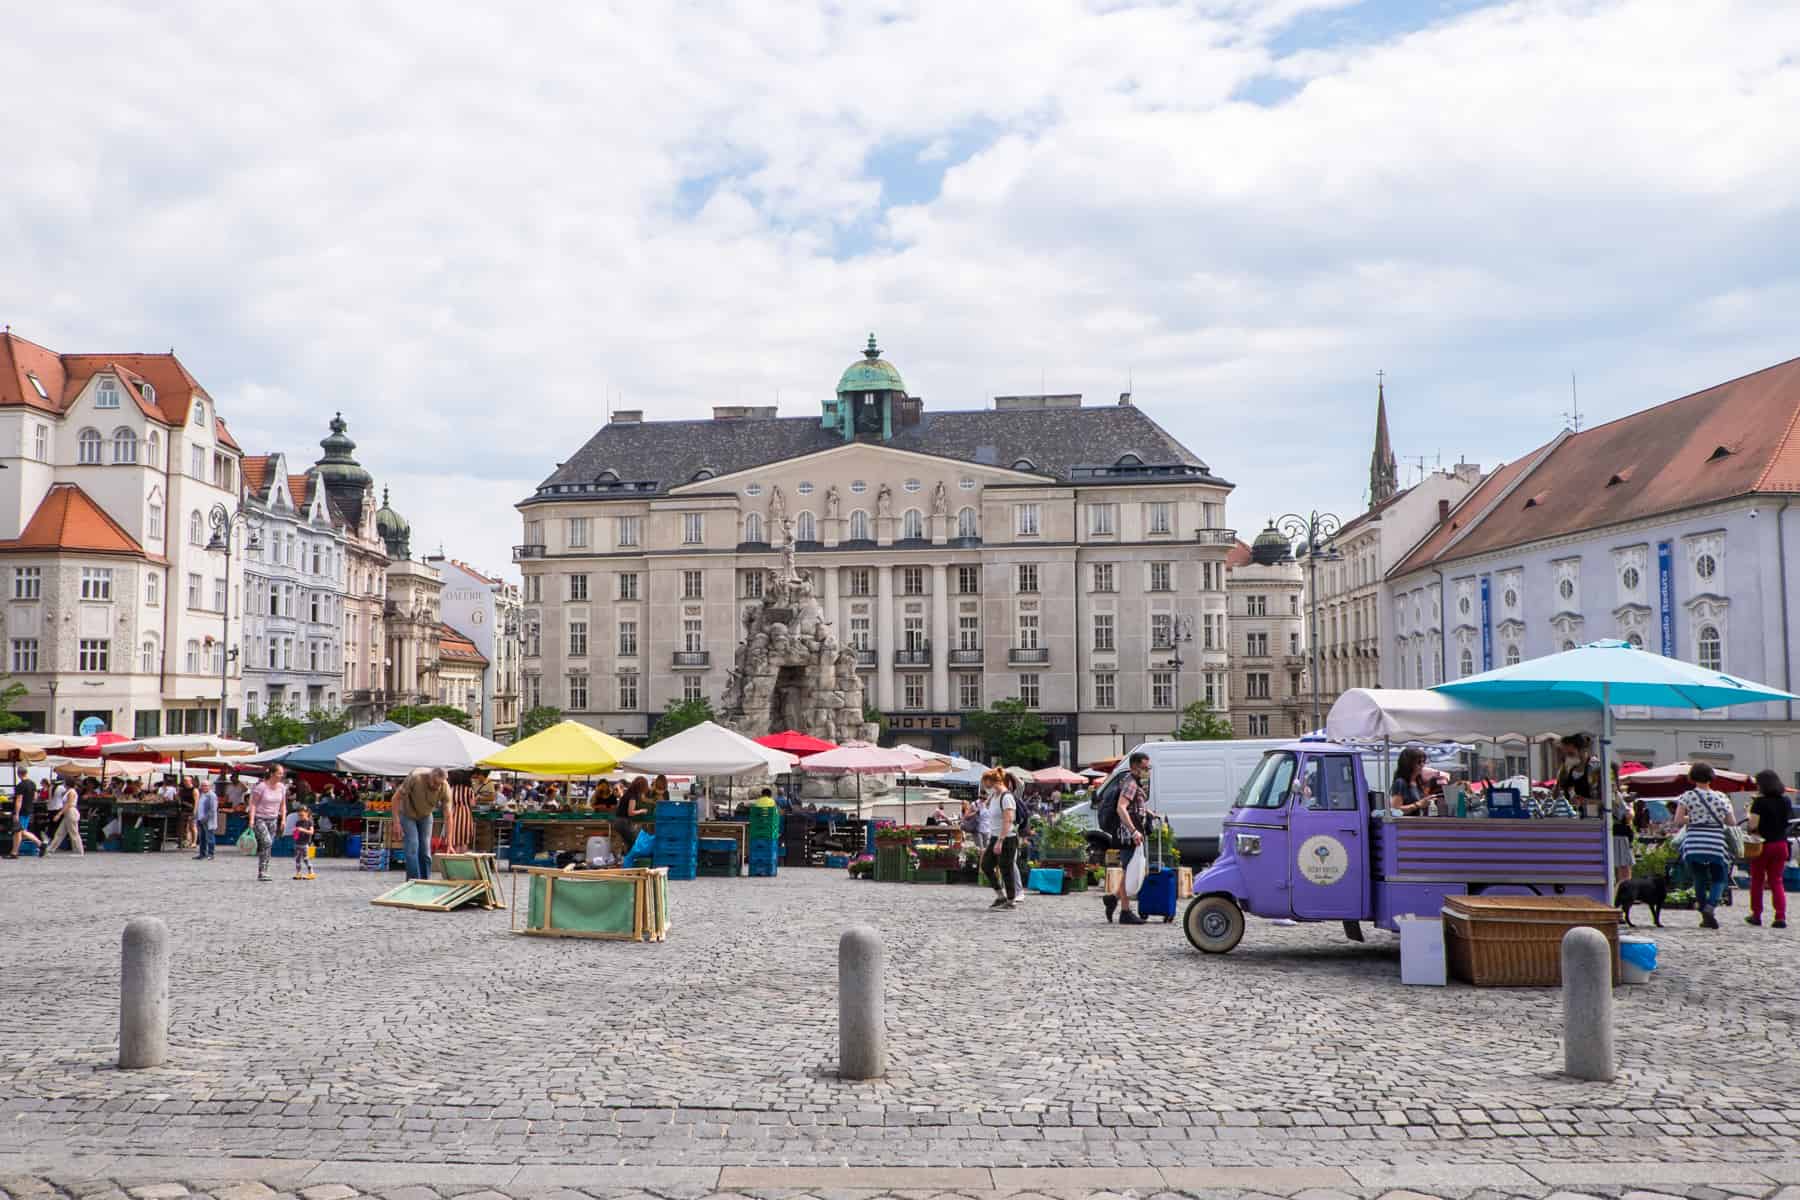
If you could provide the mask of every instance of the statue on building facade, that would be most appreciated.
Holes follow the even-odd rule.
[[[791,541],[791,531],[787,530],[786,509],[785,499],[779,485],[772,485],[768,508],[770,524],[774,527],[783,529],[785,538]]]
[[[893,501],[891,488],[884,482],[877,492],[876,511],[878,517],[890,517],[892,513],[892,507]]]
[[[840,514],[840,496],[837,488],[835,484],[828,487],[824,500],[826,517],[831,518],[837,518]]]
[[[932,502],[932,514],[941,517],[947,515],[948,503],[947,491],[944,483],[940,479],[934,490]]]

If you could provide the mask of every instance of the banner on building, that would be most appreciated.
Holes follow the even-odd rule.
[[[1482,663],[1482,671],[1493,670],[1493,645],[1491,611],[1491,576],[1483,576],[1480,580],[1480,600]]]
[[[1659,594],[1660,616],[1660,652],[1667,657],[1675,657],[1673,576],[1672,569],[1672,541],[1660,541],[1658,545]]]

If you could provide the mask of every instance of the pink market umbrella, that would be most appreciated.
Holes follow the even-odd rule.
[[[1062,786],[1078,786],[1086,783],[1088,778],[1060,766],[1052,766],[1034,772],[1032,778],[1039,783]]]
[[[860,779],[864,774],[896,774],[916,773],[928,761],[916,750],[910,747],[881,747],[869,742],[851,741],[842,744],[835,749],[812,755],[800,761],[796,766],[800,771],[819,774],[854,775],[858,780],[857,816],[861,820],[862,810]],[[903,800],[903,824],[908,819]]]

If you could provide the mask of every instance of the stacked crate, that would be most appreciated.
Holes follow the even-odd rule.
[[[782,824],[782,862],[789,867],[803,867],[812,865],[814,820],[810,814],[787,815]]]
[[[781,821],[780,809],[772,801],[755,804],[751,807],[748,820],[748,874],[753,877],[772,877],[776,875],[780,849]]]
[[[698,807],[695,801],[663,800],[655,806],[655,834],[653,866],[668,869],[668,877],[673,880],[690,880],[696,877],[698,865]]]

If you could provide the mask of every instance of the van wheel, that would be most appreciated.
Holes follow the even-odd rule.
[[[1183,920],[1185,935],[1195,948],[1208,954],[1225,954],[1235,948],[1244,935],[1245,923],[1243,913],[1229,896],[1211,895],[1192,899]]]

